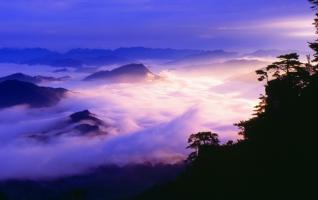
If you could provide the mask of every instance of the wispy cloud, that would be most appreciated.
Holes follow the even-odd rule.
[[[291,17],[285,17],[265,19],[261,19],[242,21],[236,21],[226,22],[222,25],[212,25],[207,29],[203,29],[197,33],[198,37],[202,39],[217,43],[221,41],[230,45],[243,47],[250,46],[258,47],[259,49],[263,48],[291,49],[300,49],[304,50],[308,49],[307,42],[312,41],[316,38],[315,29],[313,22],[313,18],[310,16],[299,16],[297,17],[293,16]]]
[[[301,17],[297,18],[293,17],[291,18],[286,18],[266,20],[248,21],[243,22],[239,25],[238,26],[236,21],[232,24],[225,26],[221,26],[213,28],[210,28],[211,32],[217,32],[215,31],[224,32],[248,32],[274,34],[272,33],[279,34],[284,34],[288,35],[291,33],[295,32],[310,33],[311,36],[315,34],[315,30],[313,25],[313,21],[312,17]],[[303,34],[308,36],[310,34]]]

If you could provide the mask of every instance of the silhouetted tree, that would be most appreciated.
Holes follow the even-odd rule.
[[[266,96],[264,95],[260,95],[259,100],[260,100],[259,104],[255,106],[255,110],[254,111],[255,113],[253,115],[259,116],[265,112],[266,111],[267,101]]]
[[[266,70],[262,69],[258,70],[256,70],[256,74],[260,76],[259,77],[258,80],[261,81],[266,80],[266,82],[267,84],[269,80],[268,73]]]
[[[309,43],[309,47],[315,52],[314,55],[314,59],[311,61],[315,64],[312,65],[313,71],[317,72],[318,70],[318,65],[317,67],[318,59],[318,44],[317,40],[314,42]],[[318,0],[309,0],[309,1],[312,5],[313,10],[317,11],[316,12],[316,16],[314,20],[314,21],[313,25],[314,24],[316,28],[316,33],[318,33],[318,11],[317,13],[318,9]]]
[[[204,148],[208,146],[218,146],[220,142],[218,138],[218,134],[210,132],[198,132],[200,133],[190,135],[189,139],[188,140],[189,145],[187,148],[193,149],[195,151],[191,153],[188,158],[189,161],[192,161],[196,159],[200,153],[200,151]]]
[[[272,76],[276,78],[280,78],[282,76],[289,76],[293,71],[294,73],[298,71],[302,64],[299,60],[299,55],[296,53],[292,53],[290,54],[283,55],[276,57],[280,60],[279,61],[275,62],[267,67],[267,72],[272,72],[273,70],[273,74]]]

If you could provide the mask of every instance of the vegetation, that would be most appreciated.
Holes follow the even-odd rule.
[[[302,63],[299,59],[299,55],[295,53],[279,56],[277,61],[263,69],[257,70],[258,80],[265,82],[265,94],[260,96],[260,103],[256,107],[253,118],[236,124],[240,129],[240,134],[244,139],[235,143],[231,141],[221,146],[216,133],[200,133],[189,136],[189,148],[194,149],[188,159],[190,163],[189,168],[176,180],[164,186],[157,187],[138,197],[138,199],[269,199],[313,199],[317,198],[315,193],[316,189],[317,172],[316,163],[318,163],[318,129],[317,125],[318,101],[318,41],[308,44],[315,53],[312,61],[307,55],[307,63]],[[318,9],[318,0],[309,0],[314,10]],[[314,22],[318,32],[318,10]]]

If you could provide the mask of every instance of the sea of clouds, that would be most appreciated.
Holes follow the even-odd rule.
[[[64,82],[44,83],[43,85],[53,87],[64,87],[72,92],[55,107],[31,109],[23,105],[0,110],[0,180],[15,179],[46,179],[79,174],[99,166],[110,164],[124,165],[145,162],[173,164],[183,160],[190,151],[186,149],[188,135],[201,131],[212,131],[218,133],[222,141],[239,139],[237,128],[232,124],[250,118],[254,107],[258,102],[257,98],[262,91],[262,84],[257,82],[255,77],[250,74],[256,69],[248,68],[222,71],[218,68],[211,67],[210,73],[193,73],[186,70],[171,70],[162,66],[150,68],[163,78],[154,82],[127,84],[103,84],[91,82],[83,82],[82,79],[89,73],[72,70],[61,73],[54,73],[54,68],[45,66],[32,66],[5,64],[1,64],[0,76],[21,72],[31,75],[47,75],[57,77],[67,75],[72,76],[70,80]],[[99,137],[61,136],[47,143],[42,143],[28,139],[28,135],[44,132],[57,127],[59,123],[71,114],[85,109],[89,110],[109,125],[109,135]]]

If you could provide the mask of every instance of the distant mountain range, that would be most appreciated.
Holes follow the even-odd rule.
[[[246,54],[243,56],[254,57],[276,57],[280,55],[287,54],[293,52],[298,52],[294,50],[279,50],[273,49],[269,49],[267,50],[258,50],[254,52]]]
[[[206,51],[194,50],[186,50],[164,49],[157,49],[138,47],[134,47],[130,48],[121,48],[113,50],[105,49],[73,49],[65,53],[60,53],[58,52],[40,48],[17,49],[11,48],[4,48],[0,49],[0,63],[13,63],[17,64],[38,65],[47,65],[55,67],[72,67],[95,66],[99,66],[115,64],[125,64],[145,59],[176,59],[191,55],[205,52]]]
[[[59,77],[59,78],[44,76],[39,75],[37,76],[32,76],[21,73],[16,73],[4,77],[0,77],[0,82],[6,81],[9,80],[17,80],[31,83],[36,84],[42,83],[45,82],[58,81],[62,81],[66,80],[70,78],[69,76]]]
[[[6,81],[0,82],[0,108],[4,108],[23,104],[27,105],[31,107],[46,107],[55,105],[67,94],[67,90],[62,88],[40,87],[32,83],[15,80],[8,80]]]
[[[222,50],[213,50],[215,51],[210,51],[202,52],[177,59],[171,62],[168,63],[171,64],[189,64],[193,63],[198,64],[206,62],[217,62],[226,60],[231,59],[239,58],[240,55],[238,53],[234,52],[229,52]]]
[[[160,77],[150,71],[147,67],[142,64],[128,64],[112,70],[99,71],[88,76],[83,80],[88,81],[92,81],[99,80],[115,82],[125,82],[129,83],[134,82],[138,82],[157,79]]]
[[[221,65],[226,66],[231,66],[235,67],[244,66],[264,66],[270,64],[267,62],[255,59],[234,59],[232,60],[228,60],[222,63]]]
[[[112,50],[108,49],[72,49],[64,53],[62,53],[41,48],[29,48],[25,49],[5,48],[0,49],[0,63],[9,63],[33,65],[47,65],[55,67],[72,67],[76,68],[86,66],[99,66],[117,64],[126,64],[134,62],[139,62],[143,60],[152,59],[168,60],[168,61],[177,63],[201,61],[215,59],[233,59],[244,56],[274,57],[291,51],[271,50],[260,50],[250,53],[242,55],[235,52],[229,52],[222,50],[188,50],[151,48],[137,47],[132,47],[128,48],[120,48]]]

